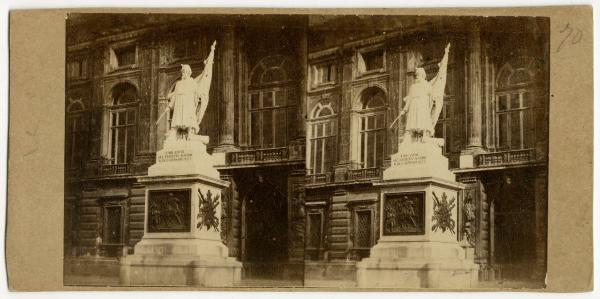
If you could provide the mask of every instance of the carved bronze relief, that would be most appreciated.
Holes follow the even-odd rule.
[[[385,196],[384,209],[383,213],[384,219],[383,235],[417,235],[424,234],[424,223],[425,215],[424,203],[425,193],[423,192],[413,192],[407,193],[389,194]]]
[[[190,232],[190,211],[191,189],[180,189],[178,190],[150,190],[148,196],[148,232]]]
[[[213,195],[209,189],[206,193],[205,197],[200,190],[198,190],[199,200],[199,212],[197,216],[198,221],[196,227],[199,228],[206,227],[207,230],[214,229],[215,231],[219,231],[219,218],[217,218],[217,209],[219,205],[219,195]]]
[[[447,200],[447,196],[445,192],[443,192],[441,201],[434,191],[432,192],[434,205],[433,207],[432,226],[432,231],[436,231],[440,228],[444,234],[448,229],[452,234],[456,234],[454,230],[456,224],[454,219],[452,219],[452,211],[456,206],[455,202],[455,198],[450,199],[450,201]]]

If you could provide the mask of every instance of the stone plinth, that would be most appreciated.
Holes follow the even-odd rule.
[[[391,156],[391,166],[383,171],[383,180],[410,179],[424,177],[435,177],[451,181],[455,181],[455,176],[448,168],[448,159],[442,155],[440,146],[431,142],[426,143],[414,142],[415,143],[407,142],[400,144],[398,152]]]
[[[364,288],[440,288],[447,289],[472,287],[477,283],[478,267],[473,261],[470,251],[464,249],[457,242],[458,191],[463,188],[461,184],[454,181],[454,175],[447,169],[447,160],[442,156],[438,146],[434,144],[411,144],[392,157],[392,166],[384,172],[384,180],[374,184],[379,186],[381,191],[380,220],[380,239],[370,252],[370,256],[357,263],[357,286]]]
[[[184,285],[217,287],[237,285],[241,278],[241,264],[233,258],[228,257],[228,248],[222,244],[220,236],[221,202],[221,190],[227,187],[228,183],[219,179],[211,156],[206,153],[204,143],[197,141],[180,142],[167,146],[157,154],[157,163],[149,168],[149,175],[138,179],[140,183],[146,186],[144,233],[142,240],[135,245],[134,254],[123,258],[120,265],[120,277],[122,285]]]
[[[208,136],[195,136],[190,140],[174,140],[168,139],[165,141],[163,149],[156,153],[156,163],[148,168],[148,176],[189,175],[194,175],[199,174],[213,178],[219,178],[219,173],[213,166],[224,164],[224,161],[221,161],[223,155],[209,155],[206,150],[206,143],[208,143]]]

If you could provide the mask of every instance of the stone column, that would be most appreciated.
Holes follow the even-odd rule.
[[[149,151],[154,154],[160,147],[157,142],[157,127],[155,123],[158,116],[158,92],[159,94],[158,84],[159,80],[158,75],[158,67],[160,63],[159,54],[159,49],[157,43],[152,43],[149,49],[151,52],[150,67],[151,83],[151,87],[149,103],[150,107],[149,116],[150,120],[149,145]]]
[[[475,154],[482,152],[482,87],[481,64],[481,49],[480,26],[478,22],[474,22],[469,26],[467,54],[467,84],[466,88],[468,93],[467,96],[467,146],[462,152],[460,158],[460,168],[471,168],[475,166]]]
[[[216,152],[226,152],[235,149],[234,138],[235,97],[235,58],[234,51],[235,43],[234,24],[227,24],[221,29],[223,30],[220,41],[220,45],[217,45],[217,52],[219,52],[221,84],[220,88],[222,97],[219,103],[219,135],[218,146],[213,150]]]
[[[482,145],[481,135],[482,131],[482,119],[481,114],[482,108],[482,91],[481,68],[481,50],[480,29],[478,23],[473,23],[470,29],[468,43],[469,43],[468,50],[468,103],[467,107],[468,111],[467,115],[468,119],[468,133],[467,148],[472,150],[481,149]]]

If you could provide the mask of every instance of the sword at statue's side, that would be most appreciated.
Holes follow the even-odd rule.
[[[390,124],[389,129],[391,129],[398,120],[405,114],[404,111],[401,111],[401,112],[395,120]]]
[[[166,112],[170,112],[170,109],[168,108],[166,109],[165,109],[163,113],[160,115],[155,124],[156,125],[158,125],[159,121],[168,113]]]

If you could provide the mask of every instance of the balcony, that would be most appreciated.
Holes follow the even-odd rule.
[[[259,149],[235,152],[231,152],[227,153],[226,160],[228,165],[242,165],[263,163],[282,162],[286,162],[290,161],[290,153],[287,147],[281,148]]]
[[[497,152],[486,153],[477,155],[476,159],[477,167],[487,167],[502,166],[520,164],[529,163],[537,161],[536,158],[536,153],[535,149],[524,149],[522,150],[516,150]]]
[[[306,176],[306,183],[309,184],[323,184],[330,183],[332,179],[332,174],[330,173],[321,173],[317,174],[311,174]]]
[[[101,165],[97,170],[97,175],[100,176],[106,176],[121,175],[128,174],[132,173],[132,164],[124,163],[125,164],[121,164]]]
[[[347,174],[348,180],[349,181],[367,180],[376,179],[380,179],[382,174],[382,168],[376,167],[372,168],[354,169],[349,170]]]

